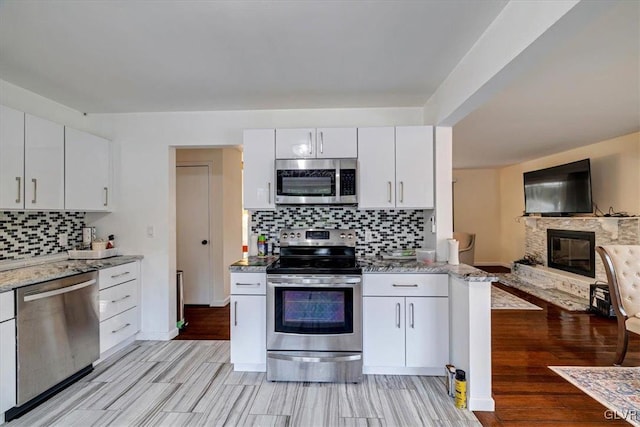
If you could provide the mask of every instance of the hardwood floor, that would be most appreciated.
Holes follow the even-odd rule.
[[[214,307],[194,305],[185,305],[185,319],[189,324],[181,330],[175,340],[230,340],[230,305],[223,307]]]
[[[496,405],[495,412],[474,412],[484,426],[507,426],[546,425],[552,426],[629,425],[621,420],[611,421],[604,418],[605,407],[550,370],[547,366],[611,366],[615,357],[616,335],[616,321],[587,313],[568,312],[523,292],[498,285],[499,287],[541,307],[543,311],[503,310],[492,310],[492,363],[493,395]],[[640,337],[631,334],[628,352],[623,366],[640,366]]]

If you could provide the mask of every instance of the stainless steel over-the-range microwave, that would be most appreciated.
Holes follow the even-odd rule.
[[[357,159],[284,159],[275,161],[275,171],[276,191],[275,200],[276,204],[357,204],[356,181]]]

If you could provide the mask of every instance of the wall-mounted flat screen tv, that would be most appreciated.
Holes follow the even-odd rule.
[[[524,173],[525,214],[542,214],[548,216],[559,216],[578,213],[593,213],[590,160],[585,159],[579,161],[539,170]]]

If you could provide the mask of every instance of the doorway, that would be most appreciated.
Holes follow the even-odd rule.
[[[210,213],[210,164],[179,164],[176,169],[176,215],[177,249],[176,253],[177,269],[183,271],[184,289],[184,304],[189,305],[211,305],[212,283]]]

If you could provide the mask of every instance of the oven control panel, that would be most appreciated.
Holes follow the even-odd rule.
[[[281,247],[286,246],[351,246],[355,247],[357,239],[357,234],[355,230],[351,229],[281,229],[279,241]]]

